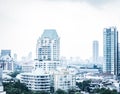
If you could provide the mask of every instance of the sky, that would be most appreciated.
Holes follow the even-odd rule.
[[[11,49],[13,53],[17,53],[18,57],[19,58],[23,56],[27,56],[29,52],[32,52],[33,56],[33,58],[36,58],[36,46],[37,40],[41,35],[43,33],[44,29],[56,29],[57,32],[60,38],[60,54],[61,56],[70,57],[79,57],[82,59],[87,59],[92,56],[92,43],[95,39],[99,41],[99,55],[103,57],[103,29],[108,27],[115,26],[119,32],[120,30],[120,0],[0,0],[0,49]]]

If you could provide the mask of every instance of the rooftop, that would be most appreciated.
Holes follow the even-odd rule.
[[[41,37],[42,38],[49,38],[53,40],[53,39],[57,39],[58,37],[58,35],[55,29],[45,29]]]

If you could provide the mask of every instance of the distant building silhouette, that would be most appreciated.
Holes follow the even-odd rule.
[[[93,40],[93,63],[98,63],[99,53],[99,43],[96,39],[94,42]]]
[[[17,60],[17,54],[15,53],[13,57],[16,62]]]

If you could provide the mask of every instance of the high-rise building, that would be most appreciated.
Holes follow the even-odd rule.
[[[103,72],[106,73],[117,75],[118,73],[118,32],[116,28],[115,27],[111,27],[109,28],[105,28],[103,34],[103,47],[104,59],[103,68]]]
[[[59,60],[59,57],[60,53],[59,55],[60,49],[60,38],[59,38],[57,33],[56,30],[52,29],[48,29],[44,30],[44,31],[41,37],[38,39],[37,44],[37,59],[41,61],[48,61],[52,60],[57,61]]]
[[[120,78],[120,42],[118,45],[118,74]]]
[[[99,53],[99,43],[96,39],[94,42],[93,40],[93,61],[94,63],[98,63]]]
[[[37,42],[36,51],[37,49],[36,54],[37,52],[37,58],[39,62],[38,62],[34,65],[38,68],[39,67],[43,69],[44,70],[48,71],[56,69],[60,64],[60,59],[59,61],[60,53],[60,38],[59,38],[57,33],[56,30],[52,29],[46,29],[38,40]]]

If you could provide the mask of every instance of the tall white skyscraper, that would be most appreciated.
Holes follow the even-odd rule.
[[[60,59],[59,61],[60,53],[60,38],[59,38],[57,33],[56,30],[52,29],[46,29],[41,36],[37,41],[36,51],[37,55],[37,60],[40,61],[35,63],[36,68],[40,67],[41,68],[44,70],[48,71],[56,69],[59,65],[60,67]]]
[[[37,43],[37,59],[41,61],[41,60],[44,61],[49,61],[51,60],[58,61],[59,59],[60,52],[59,54],[60,50],[60,38],[59,38],[57,33],[56,30],[52,29],[46,29],[38,40]]]
[[[96,39],[94,42],[93,40],[93,62],[96,63],[98,62],[99,54],[99,43]]]
[[[103,72],[106,73],[117,75],[118,73],[118,32],[116,28],[115,27],[111,27],[109,28],[105,28],[103,34],[103,49],[104,53],[103,51],[104,55],[104,59],[103,68]]]

